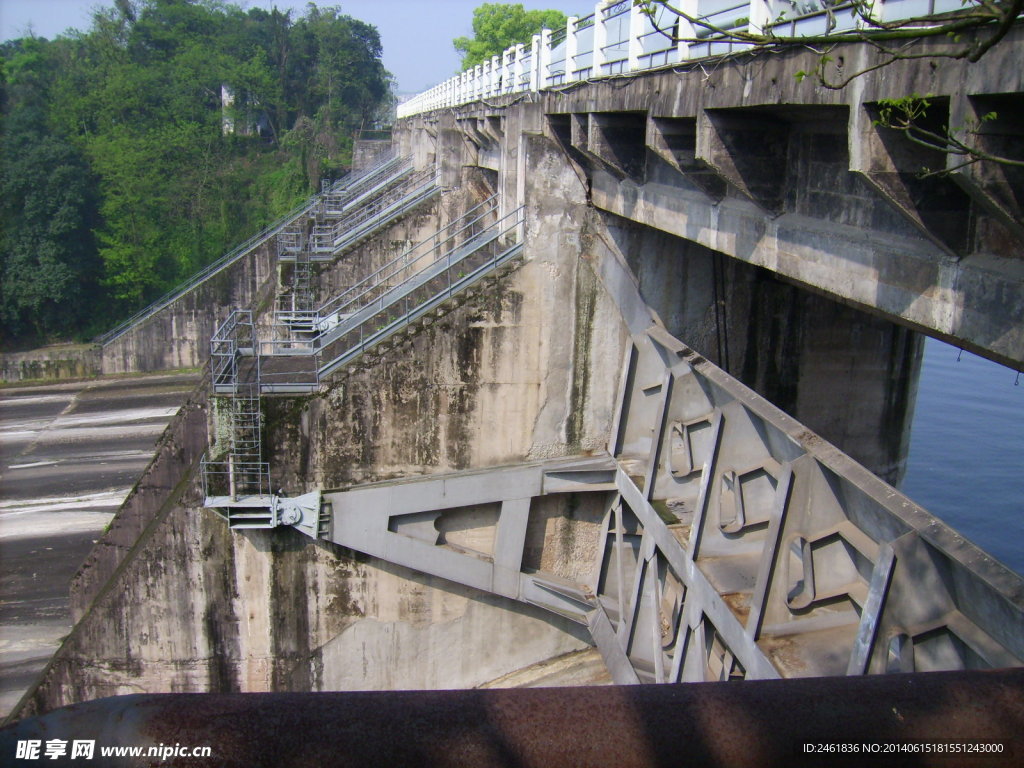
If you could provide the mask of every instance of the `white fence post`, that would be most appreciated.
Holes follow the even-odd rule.
[[[539,74],[537,78],[537,90],[541,90],[547,88],[549,83],[551,60],[552,57],[551,44],[552,31],[546,28],[541,31],[539,46],[539,59],[536,63]]]
[[[521,85],[524,72],[523,62],[524,44],[517,44],[514,48],[514,54],[515,58],[513,68],[513,91],[517,92],[521,89]]]
[[[574,71],[576,68],[575,59],[578,52],[578,41],[576,29],[578,18],[574,16],[570,16],[567,20],[565,46],[565,61],[566,75],[565,79],[567,83],[575,81]]]
[[[493,56],[491,59],[491,75],[490,94],[493,96],[500,95],[502,91],[501,84],[501,63],[503,56]]]
[[[641,37],[644,31],[646,16],[641,10],[641,6],[635,4],[630,6],[629,15],[628,48],[628,71],[634,71],[640,68],[640,57],[643,52],[643,43]]]
[[[748,29],[751,33],[758,34],[764,34],[766,29],[773,20],[773,14],[771,0],[751,0],[748,12]]]
[[[592,69],[591,77],[601,77],[606,55],[604,49],[607,44],[607,30],[603,12],[604,2],[598,2],[594,11]]]
[[[508,77],[507,55],[507,51],[501,51],[499,66],[496,76],[496,91],[498,95],[504,94],[506,92]]]
[[[679,39],[677,45],[678,57],[679,61],[684,61],[690,58],[690,43],[685,41],[695,39],[697,30],[689,20],[679,16],[676,20],[674,28],[676,35]],[[680,0],[678,7],[682,11],[693,18],[698,18],[698,0]]]
[[[531,38],[530,79],[530,90],[535,92],[540,89],[541,68],[540,64],[541,52],[541,35],[535,34]]]

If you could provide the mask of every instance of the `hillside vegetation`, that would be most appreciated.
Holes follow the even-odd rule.
[[[389,76],[381,64],[381,45],[375,28],[332,9],[309,5],[303,17],[255,8],[247,11],[212,0],[118,0],[116,6],[96,12],[90,30],[49,39],[26,37],[0,45],[0,97],[2,104],[0,187],[0,317],[5,348],[91,336],[148,303],[284,213],[317,188],[322,177],[340,177],[350,160],[353,132],[385,115],[391,102]],[[223,107],[225,91],[233,97],[233,105]]]

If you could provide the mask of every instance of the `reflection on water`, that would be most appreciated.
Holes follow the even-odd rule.
[[[966,352],[958,360],[959,350],[935,339],[927,339],[914,417],[903,492],[1006,565],[1024,576],[1024,374],[1020,386],[1015,386],[1016,372]]]

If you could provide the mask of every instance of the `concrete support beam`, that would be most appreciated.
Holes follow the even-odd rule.
[[[465,118],[457,120],[457,123],[462,132],[464,138],[474,151],[487,148],[491,142],[490,138],[481,130],[481,120],[476,118]]]
[[[947,166],[946,154],[908,141],[900,130],[878,126],[879,106],[871,103],[854,106],[850,111],[850,171],[859,174],[926,238],[954,257],[962,257],[968,253],[970,246],[970,206],[968,197],[954,181],[945,177],[923,177],[926,169],[941,170]],[[922,120],[930,130],[940,134],[946,131],[949,125],[948,99],[935,99],[928,114]]]
[[[645,148],[646,116],[641,113],[619,113],[601,114],[593,113],[589,115],[589,136],[588,145],[590,152],[616,173],[624,177],[638,180],[643,178],[645,163]]]
[[[701,110],[696,121],[696,159],[715,171],[718,175],[771,215],[782,214],[789,161],[788,153],[789,137],[789,125],[768,111],[758,112],[747,110]]]
[[[630,178],[636,180],[642,179],[645,166],[646,118],[643,113],[624,112],[599,114],[595,113],[571,115],[572,124],[571,143],[574,148],[589,159],[593,167],[606,169],[620,179]]]
[[[983,209],[996,219],[1006,231],[981,232],[978,236],[990,242],[992,250],[999,252],[1024,251],[1024,170],[1023,166],[994,162],[966,163],[964,155],[948,154],[946,165],[952,179]],[[949,123],[958,138],[979,151],[1018,162],[1024,162],[1024,126],[1018,116],[1024,113],[1024,94],[965,95],[961,93],[951,99]]]
[[[727,181],[703,160],[698,158],[696,152],[697,136],[696,119],[686,118],[661,118],[652,116],[648,118],[646,142],[648,148],[668,163],[716,202],[725,196]]]
[[[1024,367],[1024,330],[1018,318],[1024,317],[1024,260],[977,255],[958,260],[938,253],[919,239],[793,214],[772,217],[740,200],[726,198],[716,205],[702,193],[667,184],[625,185],[609,172],[593,173],[592,196],[595,206],[633,221],[665,231],[750,264],[770,269],[783,277],[1014,368]]]

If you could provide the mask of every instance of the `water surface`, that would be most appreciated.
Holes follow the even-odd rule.
[[[998,560],[1024,576],[1024,374],[1016,387],[1017,372],[930,338],[925,347],[903,492]]]

